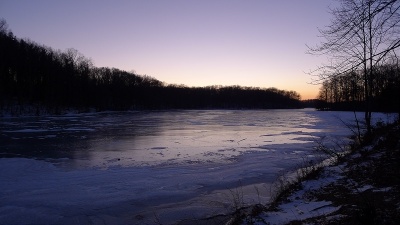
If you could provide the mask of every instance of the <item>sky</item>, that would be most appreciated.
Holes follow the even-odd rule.
[[[91,60],[98,67],[113,67],[143,75],[148,75],[168,84],[183,84],[188,86],[231,85],[249,86],[266,88],[273,87],[284,90],[292,90],[300,93],[303,99],[316,98],[320,86],[310,84],[312,77],[307,73],[327,61],[324,57],[307,54],[307,45],[314,46],[320,43],[318,28],[329,25],[331,17],[328,9],[336,2],[332,0],[114,0],[0,0],[0,17],[6,20],[10,29],[16,37],[29,39],[40,44],[64,51],[69,48],[74,48]]]

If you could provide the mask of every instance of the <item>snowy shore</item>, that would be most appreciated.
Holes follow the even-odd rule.
[[[241,220],[243,224],[266,224],[271,225],[300,224],[400,224],[400,173],[400,125],[390,125],[376,128],[373,140],[369,143],[364,142],[354,148],[351,153],[339,159],[335,164],[315,169],[312,173],[296,182],[287,184],[275,201],[265,206],[255,214],[249,209],[241,215],[237,215],[236,222]]]

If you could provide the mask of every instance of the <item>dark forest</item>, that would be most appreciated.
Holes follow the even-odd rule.
[[[363,84],[363,75],[362,71],[356,71],[344,74],[340,76],[335,76],[328,79],[323,82],[320,89],[318,99],[316,105],[318,109],[361,111],[365,110],[365,88]],[[398,112],[400,115],[400,69],[397,62],[393,61],[393,63],[384,64],[375,68],[371,81],[370,89],[371,95],[371,107],[372,111],[385,112]]]
[[[108,110],[165,109],[262,109],[283,108],[297,108],[301,107],[300,95],[294,91],[286,91],[273,88],[244,87],[240,86],[221,86],[217,85],[204,87],[188,87],[184,85],[167,84],[147,75],[138,75],[133,72],[123,71],[115,68],[95,67],[91,61],[74,49],[68,49],[64,51],[56,50],[29,40],[16,38],[8,28],[4,19],[0,26],[0,110],[15,114],[20,114],[27,109],[38,113],[59,113],[67,109],[75,109],[82,112],[93,109],[97,111]]]

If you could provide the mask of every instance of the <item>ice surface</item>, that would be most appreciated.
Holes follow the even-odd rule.
[[[351,133],[339,120],[350,122],[355,118],[352,112],[319,112],[311,110],[255,110],[249,111],[205,110],[197,111],[112,112],[57,116],[9,118],[1,118],[0,131],[0,191],[0,224],[88,224],[101,222],[107,224],[152,224],[156,218],[168,224],[181,219],[202,217],[218,213],[225,213],[232,209],[234,195],[241,196],[242,204],[251,204],[268,201],[271,184],[283,170],[293,169],[305,159],[314,157],[313,146],[322,137],[343,140]],[[331,210],[324,202],[319,207]],[[386,118],[386,114],[379,117]]]

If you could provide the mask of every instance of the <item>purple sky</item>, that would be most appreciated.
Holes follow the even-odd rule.
[[[24,38],[58,49],[74,48],[93,61],[95,66],[113,67],[129,71],[133,70],[142,75],[149,75],[167,83],[184,84],[189,86],[230,85],[272,87],[299,92],[304,99],[316,97],[319,86],[307,84],[312,79],[306,72],[316,68],[326,59],[306,54],[307,49],[306,44],[313,46],[320,43],[318,29],[328,25],[330,20],[328,6],[336,2],[331,0],[175,0],[24,0],[0,0],[0,18],[6,19],[9,27],[17,37]]]

